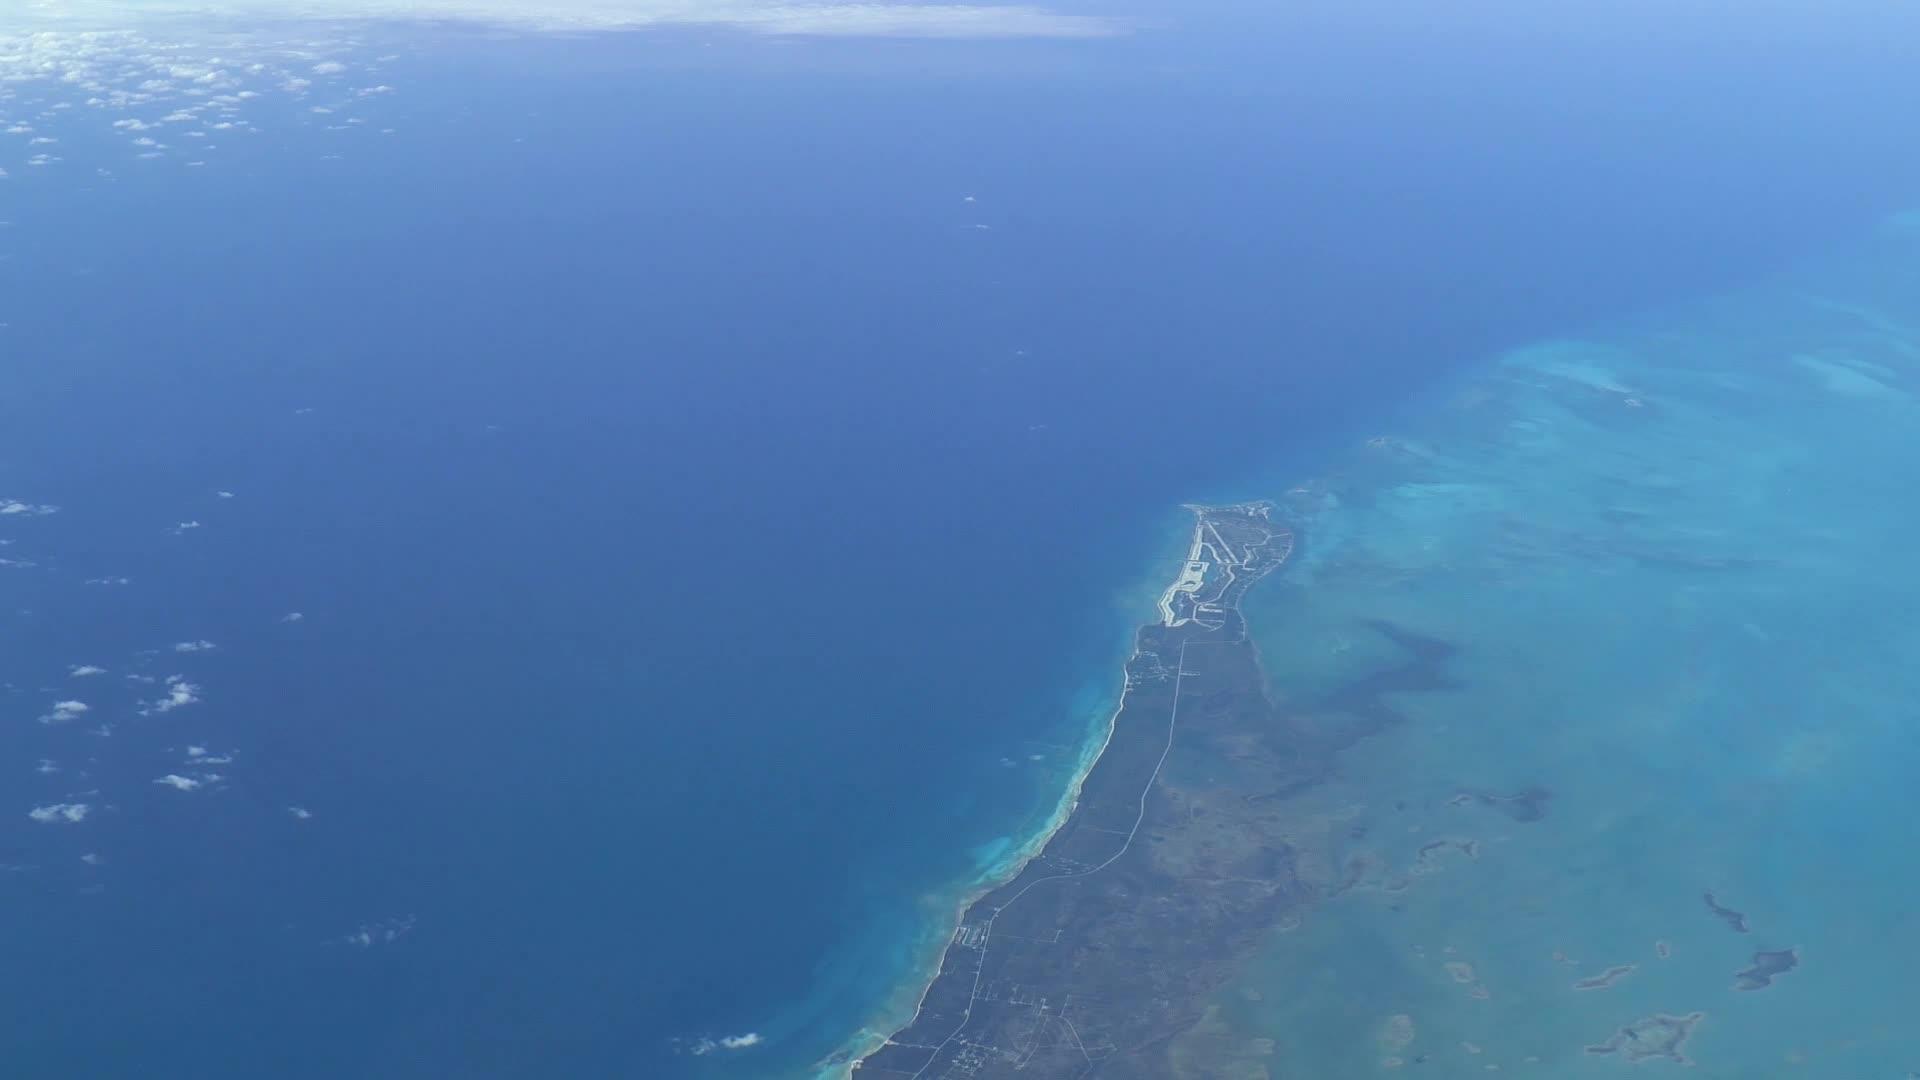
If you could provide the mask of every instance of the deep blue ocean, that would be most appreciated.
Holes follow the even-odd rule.
[[[60,509],[1,518],[0,612],[0,1051],[20,1078],[801,1076],[895,999],[969,876],[1052,810],[1158,577],[1182,546],[1181,501],[1252,494],[1251,479],[1311,468],[1450,370],[1509,344],[1739,284],[1854,232],[1920,193],[1912,19],[1892,14],[1681,5],[1558,11],[1327,6],[1163,12],[1128,35],[1086,40],[835,40],[692,29],[566,37],[411,24],[306,25],[308,88],[266,83],[198,166],[180,138],[144,160],[113,119],[158,120],[176,101],[86,104],[103,92],[34,76],[0,83],[0,119],[60,140],[0,142],[0,501]],[[36,822],[30,809],[85,804],[84,821]],[[64,700],[89,706],[69,723],[36,723]],[[196,702],[156,711],[176,674]],[[248,46],[216,41],[234,71]]]

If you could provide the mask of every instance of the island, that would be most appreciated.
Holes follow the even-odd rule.
[[[1724,922],[1731,929],[1738,933],[1749,933],[1749,924],[1745,914],[1718,902],[1713,892],[1709,891],[1703,894],[1703,900],[1709,911]]]
[[[851,1063],[859,1080],[948,1077],[1165,1076],[1168,1043],[1203,1019],[1208,995],[1224,984],[1263,936],[1338,885],[1302,863],[1324,863],[1319,854],[1295,856],[1282,806],[1288,796],[1323,781],[1337,752],[1395,719],[1384,693],[1443,686],[1434,668],[1451,648],[1380,624],[1372,627],[1407,649],[1408,661],[1340,690],[1333,700],[1275,706],[1239,605],[1249,589],[1287,563],[1295,552],[1296,530],[1276,518],[1273,503],[1191,507],[1195,521],[1188,557],[1160,600],[1157,620],[1139,629],[1106,745],[1084,778],[1070,813],[1033,860],[965,909],[915,1015],[880,1046]]]
[[[1694,1031],[1707,1015],[1703,1012],[1697,1011],[1683,1015],[1655,1014],[1621,1027],[1607,1041],[1585,1047],[1585,1053],[1597,1056],[1618,1055],[1629,1064],[1638,1065],[1653,1061],[1665,1060],[1680,1065],[1693,1065],[1692,1061],[1685,1053],[1685,1046]]]
[[[1798,947],[1781,950],[1763,950],[1755,952],[1751,966],[1736,973],[1734,989],[1749,992],[1764,989],[1772,985],[1776,978],[1797,968],[1800,960]]]

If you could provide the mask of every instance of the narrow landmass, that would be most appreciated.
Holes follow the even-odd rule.
[[[1535,786],[1510,794],[1470,790],[1463,790],[1448,800],[1450,805],[1463,805],[1476,804],[1495,809],[1516,821],[1525,823],[1536,822],[1545,816],[1547,803],[1552,797],[1550,790]]]
[[[1159,619],[1140,628],[1107,743],[1083,781],[1074,808],[1035,859],[966,909],[914,1017],[877,1049],[852,1063],[860,1078],[1044,1076],[1159,1076],[1167,1042],[1202,1019],[1205,1000],[1259,936],[1307,898],[1280,832],[1275,796],[1323,777],[1327,752],[1292,735],[1266,696],[1264,676],[1239,607],[1249,588],[1284,564],[1294,550],[1294,531],[1273,519],[1273,504],[1192,507],[1196,520],[1188,557],[1159,602]],[[1170,776],[1169,759],[1190,752],[1225,761],[1260,787],[1226,789],[1202,779]]]
[[[1589,991],[1609,988],[1637,969],[1637,965],[1629,963],[1609,967],[1597,975],[1577,980],[1571,985],[1575,991]]]
[[[1270,934],[1298,924],[1306,908],[1362,884],[1377,877],[1344,828],[1328,831],[1295,801],[1332,777],[1340,753],[1405,719],[1395,705],[1407,695],[1452,691],[1458,684],[1445,673],[1456,646],[1380,619],[1358,621],[1353,632],[1377,635],[1379,663],[1314,694],[1295,692],[1276,705],[1240,608],[1248,591],[1296,556],[1296,534],[1269,502],[1197,507],[1188,557],[1160,599],[1157,619],[1139,629],[1105,746],[1084,777],[1070,812],[1030,863],[965,909],[912,1019],[852,1065],[860,1080],[919,1078],[1087,1078],[1118,1080],[1215,1075],[1209,1061],[1171,1059],[1175,1039],[1208,1023],[1214,993],[1235,977]],[[1421,859],[1476,855],[1476,844],[1444,840]],[[1468,993],[1489,996],[1476,980]]]
[[[1713,892],[1703,893],[1703,899],[1708,909],[1738,933],[1749,933],[1748,919],[1743,913],[1718,903]]]

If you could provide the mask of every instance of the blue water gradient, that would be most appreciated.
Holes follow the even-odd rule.
[[[1184,529],[1179,501],[1260,489],[1292,462],[1303,477],[1394,404],[1491,349],[1738,281],[1864,226],[1920,189],[1920,154],[1880,109],[1906,85],[1897,56],[1839,59],[1870,27],[1807,46],[1797,92],[1749,79],[1785,64],[1785,22],[1703,53],[1611,32],[1530,55],[1491,18],[1440,31],[1307,10],[1265,20],[1213,10],[1121,39],[1081,42],[781,42],[693,32],[552,40],[362,27],[340,62],[395,91],[356,105],[366,130],[331,132],[303,98],[269,95],[205,167],[137,159],[96,108],[46,112],[63,89],[27,83],[0,111],[60,133],[63,162],[34,167],[9,143],[0,211],[0,495],[62,509],[0,519],[2,610],[0,922],[10,969],[0,1040],[26,1076],[798,1076],[900,1000],[966,887],[1049,819],[1116,686],[1114,667]],[[235,758],[201,791],[153,784],[187,766],[189,745]],[[200,689],[195,706],[140,717],[175,673]],[[84,800],[97,809],[73,826],[31,822],[29,808]],[[85,724],[34,722],[69,695],[92,705]]]

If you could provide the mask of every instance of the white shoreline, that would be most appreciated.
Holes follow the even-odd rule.
[[[1017,859],[964,895],[954,910],[951,930],[943,937],[912,1014],[900,1023],[889,1023],[887,1033],[864,1029],[850,1040],[850,1057],[846,1062],[833,1064],[817,1074],[815,1080],[851,1080],[864,1060],[885,1046],[893,1036],[917,1021],[931,992],[940,977],[946,954],[964,921],[966,912],[987,894],[1017,878],[1034,858],[1038,857],[1077,809],[1086,782],[1110,745],[1129,693],[1124,662],[1121,673],[1122,692],[1106,721],[1100,743],[1076,767],[1072,781],[1044,827],[1019,848]],[[1170,604],[1176,592],[1197,590],[1199,582],[1187,583],[1205,546],[1203,506],[1187,505],[1195,518],[1187,558],[1172,583],[1162,592],[1157,606],[1163,625],[1177,625]],[[1133,639],[1136,652],[1140,627],[1134,627]]]

